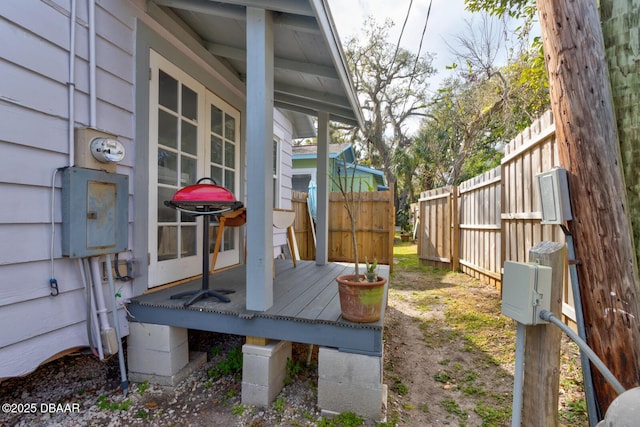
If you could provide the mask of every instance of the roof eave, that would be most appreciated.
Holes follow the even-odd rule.
[[[357,95],[351,76],[344,52],[329,8],[325,0],[310,0],[311,5],[315,12],[321,30],[327,42],[335,68],[341,80],[345,86],[345,94],[353,110],[355,118],[360,129],[364,129],[364,119]]]

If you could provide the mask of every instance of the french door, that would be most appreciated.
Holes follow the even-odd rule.
[[[174,210],[164,204],[180,187],[195,184],[199,178],[210,177],[219,185],[226,187],[238,197],[239,173],[240,113],[178,67],[151,50],[150,60],[151,76],[150,85],[149,184],[149,288],[202,274],[203,238],[202,218]],[[239,263],[239,233],[237,229],[226,228],[215,269]],[[218,225],[213,220],[209,232],[210,246],[207,251],[211,257],[218,230]]]

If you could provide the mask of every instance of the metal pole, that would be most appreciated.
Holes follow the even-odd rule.
[[[106,256],[108,284],[109,284],[109,291],[111,295],[112,305],[112,311],[115,329],[117,337],[119,364],[121,376],[121,387],[124,395],[126,398],[128,387],[128,383],[122,343],[122,338],[119,325],[117,301],[116,300],[112,268],[111,255],[107,254]]]
[[[525,349],[525,325],[517,321],[516,342],[515,367],[514,370],[514,386],[512,410],[512,427],[521,427],[521,422],[523,399],[523,389]]]
[[[595,427],[598,421],[598,413],[590,363],[587,356],[584,351],[580,348],[580,354],[587,410],[590,427]],[[578,335],[583,341],[587,341],[582,304],[576,265],[570,262],[569,267],[570,279],[577,325]],[[561,228],[564,234],[567,247],[567,256],[570,261],[575,261],[575,250],[572,236],[567,227],[561,224]]]

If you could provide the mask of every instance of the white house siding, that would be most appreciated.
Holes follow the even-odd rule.
[[[59,296],[50,296],[51,184],[54,170],[69,165],[68,117],[69,43],[70,0],[1,0],[0,5],[0,131],[0,221],[0,339],[0,378],[23,375],[30,372],[49,358],[73,348],[87,346],[85,294],[78,261],[61,257],[61,179],[56,176],[53,194],[56,202],[53,217],[55,236],[53,251],[55,274],[60,290]],[[137,32],[141,23],[200,68],[201,73],[219,82],[215,91],[241,109],[243,124],[245,117],[243,85],[240,81],[229,82],[230,71],[215,66],[216,60],[211,57],[204,58],[206,51],[158,7],[143,0],[97,0],[95,7],[96,51],[96,128],[114,134],[124,144],[127,154],[117,168],[117,173],[129,175],[129,246],[141,261],[146,259],[147,242],[135,242],[145,235],[146,224],[134,227],[134,218],[145,218],[133,210],[147,211],[145,197],[134,198],[135,189],[145,188],[137,182],[145,179],[147,159],[140,159],[140,144],[147,145],[140,132],[140,121],[147,123],[148,117],[136,117],[141,99],[134,85],[140,62],[135,57]],[[75,128],[90,126],[88,0],[77,0],[75,71]],[[291,125],[284,115],[277,113],[274,132],[282,142],[281,207],[289,209],[291,196]],[[140,270],[133,283],[115,282],[123,299],[146,289],[145,262],[138,262]],[[123,335],[128,335],[128,325],[120,309],[120,324]],[[108,307],[110,300],[106,284],[103,288]],[[125,253],[120,258],[130,258],[133,253]],[[275,240],[284,243],[283,236]]]
[[[5,0],[0,3],[0,37],[3,47],[0,51],[0,192],[2,208],[0,212],[0,326],[0,378],[26,374],[51,357],[72,348],[87,346],[85,293],[80,274],[79,261],[61,257],[60,174],[55,178],[54,241],[53,251],[55,274],[61,294],[50,296],[51,187],[54,170],[69,165],[68,116],[69,46],[70,24],[69,1]],[[130,4],[124,0],[96,3],[96,127],[118,136],[129,154],[133,152],[133,63],[135,15]],[[77,1],[75,77],[75,127],[89,126],[89,79],[88,2]],[[133,156],[127,155],[116,172],[132,176]],[[124,299],[131,295],[131,285],[116,282]],[[121,311],[120,325],[124,334],[128,334],[128,325]],[[109,293],[104,285],[106,301],[110,307]]]
[[[292,126],[287,117],[278,110],[274,108],[274,138],[279,141],[280,155],[280,181],[279,200],[277,206],[282,209],[291,209],[291,192],[292,146]],[[274,229],[274,257],[282,253],[281,246],[287,244],[286,237],[286,230]]]
[[[274,110],[274,135],[279,138],[281,142],[280,153],[280,209],[291,209],[292,187],[291,183],[292,171],[292,125],[289,119],[278,110]]]

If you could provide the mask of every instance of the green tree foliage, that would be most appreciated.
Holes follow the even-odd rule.
[[[506,16],[513,16],[523,23],[511,34],[505,28],[491,29],[486,18],[481,32],[456,38],[461,48],[454,68],[457,74],[444,81],[434,95],[428,91],[429,80],[434,73],[429,54],[418,56],[389,42],[389,31],[393,25],[389,20],[382,25],[369,18],[360,37],[349,40],[346,45],[346,52],[365,117],[365,131],[335,129],[332,135],[334,141],[354,142],[361,155],[360,163],[384,170],[388,183],[396,183],[396,208],[398,212],[416,199],[416,192],[450,183],[457,183],[499,165],[503,145],[519,133],[549,107],[547,78],[539,40],[530,38],[530,30],[535,21],[535,2],[509,0],[466,0],[469,10],[482,11],[495,4],[489,12],[504,22]],[[413,117],[423,117],[419,131],[414,136],[407,132],[407,123]],[[506,65],[497,67],[498,48],[507,53]],[[502,46],[507,39],[510,46]]]
[[[424,165],[419,182],[422,189],[432,188],[446,184],[456,184],[499,165],[503,146],[529,125],[543,112],[549,108],[548,81],[543,69],[534,68],[538,55],[537,47],[529,47],[522,42],[509,49],[510,56],[505,66],[495,67],[496,48],[491,31],[486,29],[487,21],[483,21],[483,29],[474,34],[458,37],[459,43],[463,48],[457,53],[460,66],[456,66],[457,74],[444,82],[439,89],[438,94],[429,105],[426,118],[422,121],[420,133],[416,139],[418,147],[415,151],[419,154]],[[503,34],[503,29],[496,34]]]
[[[479,12],[483,11],[495,16],[500,16],[507,15],[513,18],[521,19],[526,21],[530,21],[534,19],[537,12],[536,0],[465,0],[465,5],[468,10],[474,12]]]
[[[432,57],[428,54],[417,55],[406,50],[389,41],[389,31],[394,24],[388,19],[381,25],[372,18],[368,18],[360,37],[350,39],[346,44],[346,53],[354,78],[354,84],[359,96],[365,118],[363,135],[358,130],[350,136],[353,141],[358,141],[362,157],[361,163],[382,169],[385,173],[388,182],[393,185],[399,180],[402,184],[396,186],[396,207],[400,207],[410,196],[411,187],[405,185],[411,175],[415,164],[409,157],[403,155],[413,143],[407,129],[407,122],[412,118],[424,114],[429,79],[435,72],[431,65]]]

